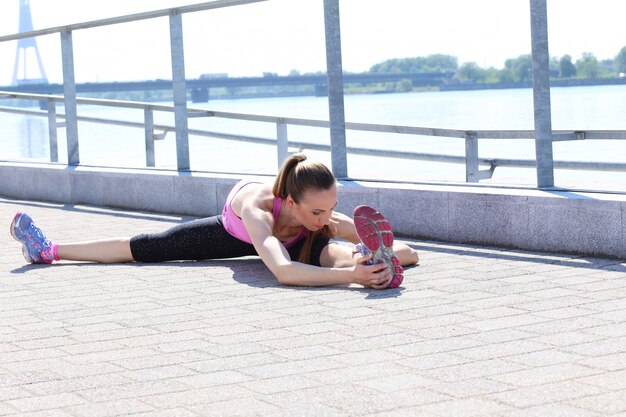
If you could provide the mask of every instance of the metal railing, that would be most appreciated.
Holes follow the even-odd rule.
[[[177,159],[178,170],[189,170],[189,158],[187,112],[187,95],[186,88],[182,14],[262,2],[268,0],[218,0],[216,1],[140,13],[38,30],[0,37],[0,42],[4,42],[59,33],[61,38],[64,96],[63,101],[65,106],[67,137],[68,165],[78,165],[80,162],[78,140],[76,85],[74,73],[74,56],[72,35],[74,31],[131,22],[164,17],[168,17],[170,25],[170,43],[172,70],[172,85],[174,105]]]
[[[348,154],[448,163],[465,164],[466,181],[474,183],[491,177],[497,167],[535,168],[536,164],[534,160],[522,159],[482,158],[478,156],[479,139],[515,140],[520,139],[534,139],[535,132],[531,130],[463,130],[347,122],[345,128],[349,130],[381,133],[413,135],[417,137],[457,138],[465,141],[465,156],[413,152],[384,149],[376,149],[357,147],[345,147]],[[279,165],[287,156],[289,146],[311,150],[330,151],[332,146],[288,139],[288,125],[330,129],[330,121],[225,112],[202,109],[188,108],[187,118],[207,117],[269,123],[274,124],[277,132],[274,138],[257,137],[198,129],[188,129],[190,135],[215,138],[276,146]],[[86,116],[77,116],[77,121],[115,125],[143,129],[145,141],[145,163],[147,167],[155,167],[155,150],[154,141],[164,139],[168,132],[175,132],[176,126],[154,123],[154,111],[174,113],[176,106],[150,103],[84,98],[77,98],[77,103],[81,104],[143,110],[145,119],[141,122]],[[0,106],[0,112],[46,117],[48,124],[51,162],[58,162],[57,129],[65,126],[66,115],[57,113],[55,105],[65,99],[61,96],[44,95],[4,92],[0,92],[0,98],[30,100],[47,103],[47,110],[30,110],[22,108]],[[616,140],[626,140],[626,130],[585,130],[583,131],[553,131],[553,141]],[[626,163],[566,161],[554,161],[555,168],[580,170],[626,172]],[[489,167],[481,170],[480,165]]]
[[[347,153],[466,164],[466,181],[475,182],[491,177],[496,167],[535,167],[537,172],[537,187],[542,188],[554,187],[554,168],[626,171],[626,164],[612,163],[553,161],[552,142],[604,139],[626,139],[626,131],[607,130],[567,131],[553,131],[551,125],[549,65],[547,29],[547,0],[530,0],[535,130],[459,130],[357,123],[345,123],[338,0],[324,0],[324,12],[329,100],[329,121],[240,114],[188,108],[185,74],[182,14],[262,2],[267,0],[218,0],[197,4],[147,12],[4,36],[0,36],[0,42],[4,42],[58,33],[61,39],[64,96],[56,96],[0,92],[0,97],[42,101],[47,102],[47,112],[1,107],[0,111],[44,116],[48,118],[51,160],[58,161],[57,128],[65,125],[69,165],[79,165],[78,120],[141,127],[145,130],[146,166],[154,166],[154,142],[170,131],[176,133],[177,170],[182,171],[190,170],[188,135],[190,134],[276,145],[279,163],[286,157],[288,143],[313,149],[330,150],[333,173],[339,178],[347,178]],[[73,31],[169,16],[172,74],[173,106],[80,98],[76,97],[72,35]],[[346,147],[345,129],[385,133],[394,133],[436,137],[460,138],[465,140],[465,157],[457,156]],[[276,125],[276,139],[260,138],[189,129],[188,117],[215,117],[272,123]],[[478,158],[478,144],[480,139],[531,139],[535,140],[536,160]],[[144,119],[141,123],[82,117],[77,114],[77,103],[144,109]],[[288,140],[287,125],[296,125],[326,128],[330,130],[330,146]],[[174,126],[156,125],[154,121],[154,111],[174,112]],[[64,102],[65,115],[57,115],[56,107],[57,102]],[[480,165],[487,165],[490,169],[480,170]]]

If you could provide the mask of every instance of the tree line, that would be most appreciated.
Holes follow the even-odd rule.
[[[457,58],[451,55],[439,54],[435,54],[423,57],[403,58],[390,59],[374,65],[370,68],[369,73],[399,73],[442,72],[454,73],[453,79],[460,82],[487,83],[500,83],[523,82],[532,80],[532,60],[530,54],[508,59],[504,62],[504,69],[488,68],[483,68],[474,62],[466,62],[459,66]],[[619,52],[613,59],[600,60],[591,53],[583,53],[581,57],[574,62],[571,55],[550,58],[550,73],[552,78],[563,79],[591,79],[625,77],[626,73],[626,45]]]

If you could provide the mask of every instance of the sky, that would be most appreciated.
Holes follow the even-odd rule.
[[[474,62],[483,67],[502,68],[506,59],[531,53],[530,0],[339,0],[344,72],[362,72],[385,59],[424,56],[437,53],[452,55],[458,58],[459,63]],[[292,70],[307,72],[326,71],[323,0],[268,0],[263,2],[183,15],[186,77],[195,79],[204,73],[226,73],[232,76],[259,76],[265,71],[287,76]],[[76,82],[117,81],[152,79],[171,79],[169,36],[169,22],[166,17],[151,20],[77,31],[73,33]],[[568,53],[575,61],[585,52],[592,52],[599,60],[614,58],[626,43],[626,25],[622,24],[626,11],[626,2],[622,0],[547,0],[550,55],[560,57]],[[192,0],[29,0],[34,28],[39,29],[201,2]],[[49,82],[62,83],[61,50],[59,33],[36,38]],[[1,0],[0,35],[18,33],[19,0]],[[11,84],[18,41],[0,43],[0,85]],[[36,79],[39,75],[33,48],[28,48],[27,77]]]

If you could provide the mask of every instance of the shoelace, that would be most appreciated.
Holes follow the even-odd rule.
[[[43,246],[47,246],[47,242],[45,238],[45,237],[40,229],[32,223],[31,223],[29,228],[27,229],[27,233],[31,240],[33,240],[33,243],[38,244],[41,242],[42,247]]]

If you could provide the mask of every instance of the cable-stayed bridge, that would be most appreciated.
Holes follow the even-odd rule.
[[[31,84],[45,84],[48,82],[41,57],[37,45],[35,38],[18,39],[12,79],[12,86],[21,86]],[[29,32],[33,30],[33,26],[29,0],[20,0],[19,17],[19,32]],[[37,62],[38,73],[33,77],[27,60],[32,50]]]

